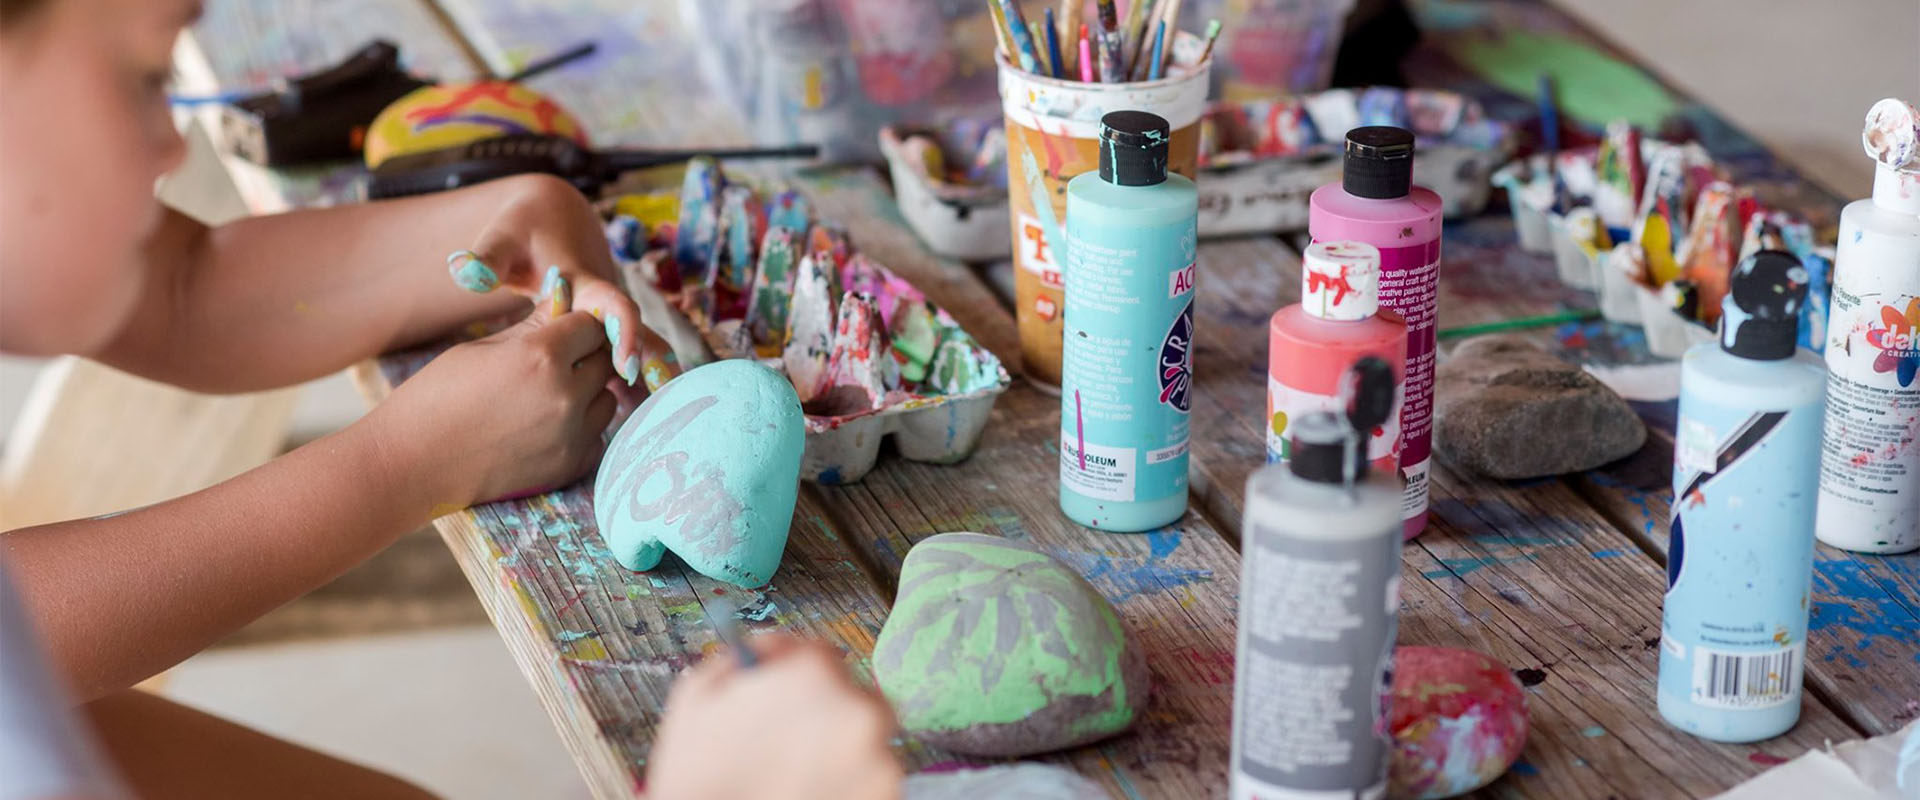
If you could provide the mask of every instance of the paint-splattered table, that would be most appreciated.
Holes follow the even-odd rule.
[[[1264,337],[1259,332],[1272,311],[1295,298],[1297,252],[1283,239],[1256,237],[1207,242],[1200,250],[1192,509],[1179,523],[1146,535],[1104,535],[1067,522],[1055,509],[1056,400],[1019,382],[1000,399],[978,454],[947,468],[888,459],[855,486],[803,486],[785,562],[769,587],[743,593],[677,565],[638,575],[615,565],[594,528],[587,485],[449,515],[436,523],[599,797],[631,796],[639,787],[654,726],[673,675],[716,645],[701,609],[714,604],[756,629],[782,629],[837,643],[862,678],[907,548],[935,533],[968,529],[1027,540],[1066,560],[1112,600],[1148,655],[1156,689],[1145,719],[1128,735],[1050,757],[1097,779],[1120,797],[1221,796],[1225,788],[1238,571],[1237,536],[1244,480],[1263,461]],[[1661,723],[1652,703],[1664,572],[1672,407],[1656,404],[1641,409],[1655,431],[1639,454],[1602,469],[1550,481],[1494,482],[1436,467],[1431,529],[1404,549],[1401,642],[1484,650],[1514,667],[1527,687],[1534,729],[1521,763],[1481,794],[1556,798],[1708,796],[1821,742],[1889,732],[1920,713],[1920,556],[1868,557],[1819,548],[1803,718],[1788,735],[1752,746],[1722,746],[1681,734]],[[1402,64],[1413,83],[1470,92],[1502,118],[1522,119],[1536,74],[1556,74],[1566,114],[1590,129],[1617,115],[1653,128],[1685,126],[1768,201],[1831,224],[1840,201],[1811,187],[1712,112],[1653,80],[1550,7],[1511,0],[1460,0],[1415,5],[1427,37]],[[492,66],[571,43],[581,29],[621,42],[612,65],[583,64],[550,91],[605,118],[661,123],[648,101],[594,95],[591,69],[643,76],[644,42],[661,40],[653,16],[620,16],[621,3],[446,0],[453,24],[438,35],[467,38]],[[1006,300],[973,270],[931,257],[901,225],[879,179],[861,170],[799,174],[825,215],[849,223],[858,246],[916,282],[1006,360],[1018,349]],[[1442,328],[1593,304],[1591,295],[1559,288],[1548,260],[1518,253],[1509,221],[1495,216],[1448,225],[1442,273]],[[1570,357],[1598,365],[1647,361],[1637,329],[1592,322],[1532,334]],[[361,371],[377,395],[430,359],[431,350],[389,356]],[[953,758],[908,740],[900,753],[915,768]]]

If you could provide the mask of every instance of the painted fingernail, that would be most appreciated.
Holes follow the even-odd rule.
[[[676,376],[678,371],[666,361],[660,358],[651,358],[646,361],[643,370],[645,384],[650,392],[657,390]]]
[[[619,352],[619,338],[621,327],[619,317],[607,317],[604,321],[605,332],[611,349],[617,359]]]
[[[555,276],[548,295],[550,306],[550,316],[557,318],[571,311],[572,298],[570,283],[563,277]]]
[[[630,387],[639,379],[641,371],[641,361],[638,355],[629,355],[624,361],[620,362],[619,373]]]
[[[447,260],[449,272],[454,282],[461,288],[471,292],[480,293],[490,292],[499,286],[499,279],[496,273],[488,267],[471,251],[460,250],[450,254]]]
[[[550,265],[544,274],[542,284],[540,290],[540,296],[546,297],[551,295],[556,284],[562,279],[558,265]]]

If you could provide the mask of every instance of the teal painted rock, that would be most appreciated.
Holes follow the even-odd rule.
[[[906,731],[932,746],[976,756],[1019,756],[1070,747],[1109,736],[1127,728],[1145,710],[1150,678],[1142,654],[1132,646],[1113,608],[1085,579],[1054,558],[1023,542],[970,532],[934,535],[913,547],[902,564],[898,595],[874,648],[873,673]]]
[[[804,433],[803,413],[791,384],[775,371],[748,360],[722,360],[688,371],[652,394],[619,429],[609,445],[594,485],[595,518],[606,544],[621,564],[632,570],[651,570],[669,549],[701,574],[748,588],[766,585],[780,563],[796,502]]]

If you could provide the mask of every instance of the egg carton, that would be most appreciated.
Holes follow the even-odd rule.
[[[802,401],[807,435],[801,477],[829,486],[859,481],[875,466],[882,441],[892,436],[897,451],[908,460],[945,464],[961,462],[976,449],[996,398],[1012,380],[999,360],[907,280],[855,250],[845,231],[811,219],[805,197],[788,189],[767,196],[742,183],[729,183],[714,163],[703,159],[689,163],[672,225],[652,225],[617,214],[609,224],[609,239],[632,290],[664,294],[719,358],[753,358],[787,376]]]

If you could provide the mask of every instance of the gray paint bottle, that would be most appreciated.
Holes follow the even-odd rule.
[[[1233,724],[1230,798],[1385,798],[1391,754],[1387,704],[1398,611],[1402,484],[1392,475],[1367,473],[1364,436],[1391,413],[1395,389],[1391,367],[1376,357],[1359,360],[1342,382],[1345,413],[1317,412],[1294,422],[1291,461],[1262,468],[1250,477],[1246,495]]]

